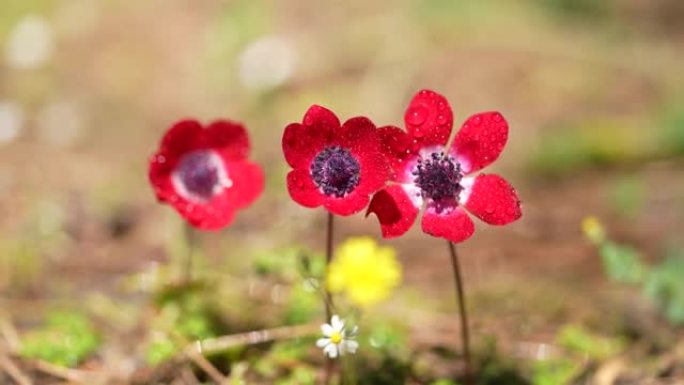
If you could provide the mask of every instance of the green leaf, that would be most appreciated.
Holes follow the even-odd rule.
[[[684,257],[678,252],[671,252],[666,257],[662,263],[652,268],[651,272],[647,275],[643,289],[646,296],[655,301],[664,311],[665,315],[669,322],[676,325],[680,325],[684,324],[684,277]]]
[[[647,267],[641,262],[641,258],[639,252],[633,248],[621,245],[611,242],[605,242],[599,249],[603,264],[604,269],[609,278],[617,282],[630,283],[638,283],[643,281],[647,272]]]

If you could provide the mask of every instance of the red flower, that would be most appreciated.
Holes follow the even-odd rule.
[[[389,170],[385,159],[381,151],[381,143],[377,128],[368,118],[362,117],[351,118],[341,125],[339,120],[333,112],[321,106],[313,105],[306,113],[302,123],[292,123],[285,128],[282,140],[282,145],[285,158],[293,169],[287,176],[287,187],[292,199],[303,206],[313,208],[323,205],[330,213],[345,216],[361,211],[369,203],[370,196],[385,185],[389,176]]]
[[[474,225],[466,210],[490,225],[505,225],[521,217],[520,202],[514,189],[500,176],[493,174],[470,175],[495,161],[499,156],[508,138],[508,124],[499,112],[487,112],[474,115],[465,121],[450,147],[446,148],[453,126],[453,114],[447,100],[441,95],[429,90],[422,90],[412,100],[405,114],[406,132],[396,127],[383,127],[379,129],[383,140],[383,149],[392,168],[392,180],[396,182],[374,195],[367,213],[375,213],[380,221],[383,237],[387,238],[401,236],[413,225],[422,206],[426,205],[422,221],[422,230],[428,234],[455,242],[461,242],[469,238],[474,232]]]
[[[194,227],[205,230],[217,230],[227,226],[231,223],[237,210],[249,206],[263,192],[264,178],[262,168],[246,159],[250,148],[249,140],[246,130],[241,124],[224,120],[215,121],[204,129],[199,122],[192,120],[184,120],[178,122],[170,128],[162,139],[159,149],[150,159],[149,178],[159,201],[171,204]]]

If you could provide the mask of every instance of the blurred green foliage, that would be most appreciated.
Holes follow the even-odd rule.
[[[679,99],[672,107],[666,109],[662,116],[661,123],[664,128],[660,142],[661,146],[666,153],[676,155],[684,155],[684,108],[682,103]]]
[[[601,257],[604,269],[609,278],[617,282],[630,283],[638,283],[642,282],[647,273],[648,269],[642,262],[642,258],[637,250],[632,247],[618,244],[611,241],[605,241],[599,247],[599,253]]]
[[[531,369],[531,381],[533,385],[558,385],[569,384],[581,374],[586,365],[582,362],[587,359],[598,362],[611,358],[624,350],[626,342],[620,338],[603,336],[592,332],[579,325],[569,324],[564,326],[556,334],[556,344],[564,350],[561,355],[543,359],[534,362]]]
[[[317,294],[313,285],[310,281],[306,281],[299,283],[295,283],[290,290],[283,315],[285,324],[293,325],[306,323],[313,319],[320,312],[322,300],[322,296]]]
[[[59,365],[70,367],[74,367],[96,351],[101,341],[99,335],[86,315],[74,311],[72,312],[60,310],[48,313],[44,326],[38,329],[29,332],[22,337],[21,356],[28,358],[41,359]]]
[[[302,247],[289,247],[285,248],[259,253],[254,260],[253,268],[258,275],[284,285],[289,288],[285,304],[283,315],[284,324],[299,324],[308,322],[315,316],[319,314],[322,308],[322,292],[321,283],[325,268],[325,260],[323,256],[312,252]]]
[[[619,338],[609,338],[591,332],[579,325],[569,324],[561,328],[558,332],[556,338],[557,344],[569,352],[584,355],[595,360],[604,360],[620,353],[625,348],[625,341]]]
[[[252,358],[251,366],[258,375],[268,380],[275,381],[279,384],[314,384],[316,369],[303,362],[303,359],[311,349],[312,343],[311,339],[304,339],[293,341],[285,341],[272,345],[268,351]]]
[[[652,147],[648,144],[651,139],[642,137],[643,133],[635,130],[630,130],[619,120],[599,119],[578,122],[559,129],[555,129],[541,135],[540,144],[531,161],[531,166],[534,171],[547,176],[562,175],[585,167],[612,165],[641,159],[649,155]]]
[[[439,379],[434,381],[429,385],[458,385],[458,383],[452,380],[448,379]]]
[[[534,361],[531,373],[531,383],[534,385],[562,385],[570,383],[578,374],[582,368],[582,364],[571,359],[565,358],[552,358],[550,359]]]
[[[654,301],[663,312],[667,320],[674,325],[684,325],[684,273],[684,254],[678,249],[669,249],[657,264],[646,264],[638,250],[626,245],[619,244],[609,239],[601,225],[595,220],[585,220],[585,235],[596,245],[602,260],[604,269],[608,277],[616,282],[638,284],[642,285],[644,295]],[[605,234],[596,240],[591,233],[600,233]],[[587,223],[592,223],[592,226],[586,226]]]
[[[595,21],[602,20],[610,15],[612,8],[612,0],[535,0],[546,9],[559,16],[570,17],[577,20],[590,21]]]
[[[666,255],[661,263],[653,267],[646,277],[644,285],[644,293],[658,304],[664,311],[666,317],[671,324],[684,325],[684,254],[679,250],[670,250]]]
[[[646,187],[640,178],[633,176],[629,176],[620,178],[614,182],[608,197],[609,198],[608,202],[616,212],[625,217],[632,218],[638,214],[643,207]]]
[[[205,339],[219,335],[220,325],[215,308],[210,301],[212,290],[209,286],[198,282],[166,287],[159,292],[156,298],[157,314],[151,325],[151,338],[146,349],[146,359],[149,365],[156,365],[171,358],[182,350],[189,341]]]
[[[522,365],[510,355],[503,354],[499,351],[496,338],[491,335],[485,339],[483,345],[477,350],[477,355],[479,370],[479,383],[483,385],[496,385],[500,384],[515,385],[530,385],[529,381],[522,372],[523,365]]]
[[[10,290],[24,289],[32,285],[40,275],[43,269],[42,255],[37,244],[20,238],[10,239],[6,239],[0,238],[0,288],[6,288]]]

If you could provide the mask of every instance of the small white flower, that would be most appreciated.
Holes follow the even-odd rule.
[[[347,353],[354,354],[358,347],[358,342],[355,340],[356,330],[355,326],[350,333],[345,330],[345,323],[337,315],[333,315],[330,324],[324,324],[320,327],[324,337],[317,340],[316,345],[330,358],[335,358],[339,356],[342,356]]]

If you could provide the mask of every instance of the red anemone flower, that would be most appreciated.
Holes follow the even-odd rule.
[[[392,126],[380,128],[384,151],[393,171],[392,179],[397,184],[392,184],[374,195],[367,213],[375,213],[380,221],[383,238],[402,236],[413,225],[422,206],[425,205],[421,228],[425,233],[457,243],[468,239],[474,232],[474,224],[465,210],[491,225],[505,225],[521,217],[520,203],[515,191],[507,181],[495,174],[470,175],[496,161],[508,139],[508,124],[499,112],[486,112],[473,115],[464,122],[449,148],[445,147],[452,131],[453,115],[447,100],[441,95],[429,90],[421,90],[412,100],[405,114],[405,124],[408,132]]]
[[[293,200],[305,207],[314,208],[321,205],[331,213],[343,216],[350,215],[360,211],[367,206],[371,195],[383,187],[389,178],[389,169],[381,150],[381,143],[377,128],[368,118],[362,117],[351,118],[342,125],[336,115],[332,111],[314,104],[306,113],[302,123],[291,123],[285,129],[282,140],[282,145],[285,159],[293,169],[287,176],[287,185],[289,193]]]
[[[158,151],[150,158],[149,178],[158,199],[173,206],[192,226],[204,230],[218,230],[229,225],[232,221],[237,210],[247,207],[256,200],[263,190],[264,182],[263,171],[258,165],[247,160],[250,147],[249,139],[245,129],[241,124],[224,120],[215,121],[205,128],[198,122],[193,120],[184,120],[178,122],[169,129],[162,139]]]

